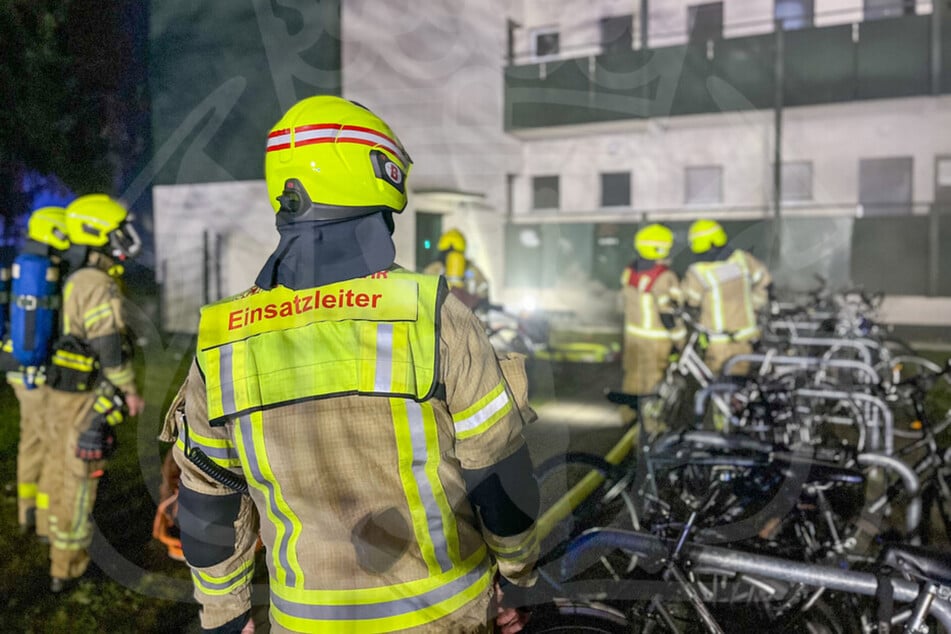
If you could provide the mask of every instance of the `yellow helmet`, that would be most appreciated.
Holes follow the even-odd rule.
[[[666,226],[659,224],[650,224],[637,232],[634,238],[634,247],[639,256],[646,260],[660,260],[668,258],[674,242],[673,232]]]
[[[69,246],[65,217],[65,209],[61,207],[50,206],[35,210],[29,218],[27,235],[29,239],[49,246],[59,251],[66,251]]]
[[[89,194],[81,197],[72,202],[66,209],[66,229],[71,244],[86,246],[102,251],[120,260],[135,256],[141,248],[141,242],[136,231],[130,223],[131,219],[125,207],[117,201],[104,194]]]
[[[460,253],[464,253],[466,249],[466,240],[463,234],[458,229],[451,229],[442,234],[438,242],[437,247],[438,251],[455,251]]]
[[[688,235],[688,240],[690,245],[691,251],[697,254],[705,253],[714,247],[722,247],[726,245],[728,239],[726,233],[721,225],[717,221],[706,219],[698,219],[690,227]]]
[[[412,162],[399,140],[386,123],[363,106],[336,96],[314,96],[298,102],[277,122],[268,135],[265,162],[265,177],[269,197],[276,212],[286,212],[292,220],[331,220],[360,217],[382,211],[401,212],[407,204],[406,181]]]

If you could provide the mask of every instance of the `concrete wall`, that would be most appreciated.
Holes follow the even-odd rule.
[[[642,211],[691,211],[685,203],[685,167],[717,164],[723,167],[723,204],[717,207],[723,211],[765,207],[770,203],[772,189],[773,121],[772,112],[742,112],[659,119],[644,123],[626,124],[611,129],[582,127],[559,131],[553,138],[524,140],[524,172],[516,181],[514,209],[515,216],[531,215],[531,178],[536,175],[560,175],[561,214],[581,218],[587,215],[633,216]],[[815,211],[809,208],[856,204],[858,197],[859,160],[863,158],[914,156],[914,202],[931,202],[934,190],[934,156],[951,152],[951,137],[935,133],[951,127],[951,97],[895,99],[788,109],[784,112],[784,162],[811,161],[813,168],[813,201],[789,204],[789,213]],[[600,172],[632,172],[632,209],[600,209]],[[706,207],[695,211],[716,211]]]
[[[506,206],[505,174],[520,172],[520,143],[503,133],[503,69],[507,38],[506,19],[523,20],[519,10],[504,0],[449,0],[427,3],[425,12],[418,3],[405,0],[384,3],[374,0],[350,0],[342,5],[342,43],[343,95],[367,105],[390,123],[415,161],[409,181],[412,189],[437,189],[470,192],[484,195],[485,204],[475,208],[460,207],[444,219],[444,227],[458,226],[469,234],[470,251],[493,281],[502,279],[503,261],[496,246],[503,243],[501,214]],[[408,266],[427,264],[414,262],[413,209],[398,219],[398,261]]]
[[[158,186],[154,188],[156,250],[159,255],[156,272],[163,287],[162,307],[163,327],[172,332],[196,332],[199,310],[207,294],[211,301],[245,290],[252,285],[261,267],[278,242],[278,234],[274,224],[274,212],[268,202],[264,180],[182,185]],[[208,235],[208,259],[204,257],[204,234]],[[220,270],[220,279],[215,275]]]

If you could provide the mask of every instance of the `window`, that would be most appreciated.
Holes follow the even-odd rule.
[[[866,20],[870,20],[900,16],[905,15],[915,15],[916,11],[915,4],[915,0],[864,0],[864,16]]]
[[[814,13],[814,0],[775,0],[775,19],[781,22],[784,30],[792,30],[810,27],[813,25]]]
[[[559,176],[537,176],[532,179],[533,188],[532,203],[532,210],[557,210],[559,207]]]
[[[629,207],[631,204],[631,176],[629,172],[622,172],[618,173],[601,173],[601,207]]]
[[[812,163],[807,161],[783,163],[781,167],[781,194],[783,202],[809,201],[813,200],[812,187]]]
[[[689,205],[712,204],[722,203],[722,166],[693,166],[686,168],[685,203]]]
[[[544,28],[531,31],[532,55],[538,59],[550,58],[558,55],[560,51],[560,39],[559,32],[553,28]]]
[[[888,158],[861,159],[859,166],[859,201],[865,216],[879,215],[905,215],[912,212],[913,157],[890,157]]]
[[[723,2],[718,2],[688,6],[688,32],[691,40],[705,40],[721,38],[723,31]]]
[[[605,53],[618,51],[631,50],[633,47],[633,37],[632,33],[633,19],[633,14],[627,14],[625,15],[605,17],[600,20],[601,41],[602,47]]]

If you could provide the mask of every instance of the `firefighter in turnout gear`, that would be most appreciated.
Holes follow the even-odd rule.
[[[19,402],[20,416],[20,433],[17,456],[17,487],[18,521],[21,533],[35,532],[42,541],[48,541],[49,481],[51,470],[58,466],[59,460],[50,460],[48,451],[52,438],[47,435],[49,417],[55,418],[55,413],[48,410],[49,390],[45,385],[45,367],[49,354],[48,338],[56,334],[58,327],[54,315],[50,315],[49,323],[40,325],[34,317],[29,325],[24,323],[24,331],[28,331],[36,345],[44,349],[36,355],[44,357],[39,365],[22,365],[14,355],[12,334],[3,344],[3,364],[9,368],[5,376]],[[33,300],[34,304],[46,303],[49,310],[57,310],[61,300],[58,286],[66,267],[61,257],[69,245],[66,232],[65,209],[58,207],[44,207],[33,212],[28,220],[27,241],[22,251],[45,260],[39,271],[51,285],[57,287],[57,292],[47,298]],[[18,264],[15,273],[18,278],[25,273]],[[17,298],[21,305],[27,304],[27,297]],[[48,326],[49,332],[41,333],[43,326]],[[36,341],[45,333],[44,341]]]
[[[91,512],[96,498],[99,479],[114,446],[113,427],[128,415],[136,416],[144,409],[144,402],[137,390],[132,364],[132,355],[122,315],[120,292],[114,277],[120,269],[120,262],[139,253],[140,243],[125,207],[103,193],[81,196],[66,208],[66,226],[70,244],[69,258],[75,269],[66,280],[63,289],[62,336],[55,345],[47,374],[47,384],[51,387],[49,405],[57,415],[49,417],[52,459],[58,463],[50,483],[51,591],[59,592],[84,573],[90,560],[87,550],[92,538]]]
[[[517,632],[519,613],[494,607],[496,570],[514,584],[532,584],[537,548],[534,523],[539,497],[522,431],[527,391],[512,389],[502,370],[523,378],[524,367],[500,364],[477,320],[448,289],[443,277],[417,274],[394,265],[393,215],[404,210],[411,160],[390,127],[366,108],[339,97],[317,96],[297,102],[271,130],[266,144],[265,177],[281,239],[250,290],[202,308],[195,361],[168,414],[162,440],[175,441],[174,455],[182,470],[178,501],[182,548],[191,571],[205,631],[237,632],[248,625],[258,528],[267,553],[271,632],[490,631],[495,618]]]
[[[673,232],[661,224],[651,224],[639,230],[634,237],[634,246],[637,256],[623,272],[621,280],[625,319],[623,361],[623,379],[622,390],[627,393],[645,396],[652,394],[663,379],[675,345],[682,341],[685,333],[683,326],[675,316],[676,308],[681,302],[678,278],[669,267],[670,252],[674,242]],[[640,401],[644,432],[650,436],[663,430],[663,422],[658,419],[656,410],[659,404],[656,399],[645,398]],[[624,415],[630,419],[631,413],[625,409]]]
[[[691,224],[688,237],[691,250],[700,257],[687,269],[682,286],[686,305],[699,309],[699,323],[711,333],[705,355],[705,361],[714,374],[718,374],[726,360],[735,355],[751,352],[753,343],[760,335],[756,312],[767,306],[772,279],[765,265],[748,252],[727,246],[727,234],[718,222],[702,219]]]
[[[458,229],[451,229],[442,234],[436,246],[440,254],[439,259],[429,264],[422,272],[428,275],[444,275],[450,288],[470,309],[482,308],[489,302],[489,283],[482,271],[470,260],[465,255],[467,245],[465,236]]]

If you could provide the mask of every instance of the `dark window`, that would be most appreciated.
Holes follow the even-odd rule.
[[[913,186],[913,157],[891,157],[889,158],[861,159],[859,166],[859,200],[865,216],[896,215],[904,215],[912,213]]]
[[[559,176],[537,176],[532,179],[533,190],[532,203],[532,210],[557,210],[559,207]]]
[[[601,173],[601,207],[609,207],[618,206],[629,207],[631,204],[631,176],[629,172],[622,172],[618,173]]]
[[[633,14],[607,17],[602,18],[600,22],[601,38],[601,42],[604,52],[611,52],[629,50],[633,49],[633,38],[632,34]]]
[[[685,204],[718,204],[722,202],[722,166],[694,166],[686,168],[685,199]]]
[[[813,200],[812,185],[813,176],[812,169],[812,163],[807,161],[783,163],[781,169],[781,193],[783,201],[809,201]]]
[[[864,16],[866,20],[870,20],[908,15],[915,15],[916,11],[915,4],[915,0],[864,0]]]
[[[723,31],[723,2],[718,2],[688,6],[688,32],[691,40],[705,40],[721,38]]]
[[[535,56],[540,58],[559,55],[560,47],[560,42],[559,33],[554,30],[538,30],[533,33],[533,51]]]
[[[814,13],[814,0],[775,0],[775,19],[781,22],[784,30],[792,30],[810,27],[813,25]]]

